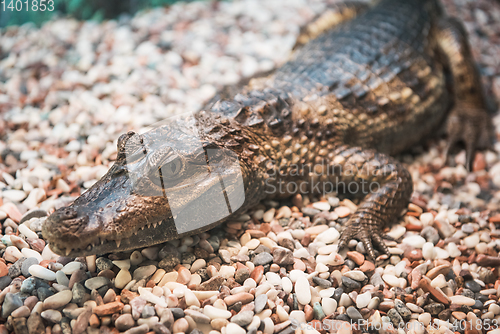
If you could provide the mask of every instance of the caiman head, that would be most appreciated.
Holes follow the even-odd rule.
[[[122,251],[141,247],[145,247],[177,238],[181,236],[202,232],[218,224],[243,205],[245,200],[242,170],[236,154],[203,137],[203,131],[199,131],[196,119],[193,117],[159,126],[141,135],[130,132],[121,136],[118,141],[118,152],[117,161],[103,177],[69,206],[55,211],[44,224],[42,232],[54,252],[67,256],[82,256]]]

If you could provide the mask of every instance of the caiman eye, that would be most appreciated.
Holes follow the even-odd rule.
[[[164,165],[159,169],[159,173],[161,173],[162,177],[167,178],[175,178],[181,172],[182,168],[182,163],[180,159],[176,159]]]
[[[166,163],[160,167],[156,169],[150,174],[149,179],[159,187],[163,187],[173,182],[178,180],[182,174],[184,167],[182,160],[179,158]]]

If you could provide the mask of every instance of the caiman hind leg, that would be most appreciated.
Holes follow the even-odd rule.
[[[493,134],[493,129],[488,109],[492,109],[492,104],[487,101],[479,73],[474,61],[468,41],[466,32],[461,22],[453,18],[444,18],[439,21],[437,29],[437,38],[439,50],[444,55],[444,62],[451,74],[451,86],[455,104],[449,116],[446,128],[449,137],[446,153],[447,158],[453,146],[459,142],[464,142],[466,151],[466,168],[471,171],[475,150],[489,148],[492,142]]]
[[[357,239],[362,242],[368,255],[374,259],[376,257],[373,245],[377,246],[381,251],[387,254],[388,250],[382,239],[381,232],[386,225],[396,220],[407,207],[412,193],[413,186],[410,174],[402,164],[386,155],[375,152],[377,151],[358,148],[341,147],[337,150],[333,164],[338,188],[342,183],[349,191],[349,183],[353,182],[359,185],[363,185],[362,190],[366,195],[358,207],[356,212],[348,220],[346,228],[342,234],[339,243],[339,249],[345,246],[350,239]]]

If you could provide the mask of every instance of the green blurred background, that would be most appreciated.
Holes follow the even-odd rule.
[[[55,11],[31,11],[32,0],[28,0],[30,7],[29,11],[25,10],[25,0],[5,0],[0,0],[0,27],[15,25],[21,25],[28,22],[32,22],[38,26],[57,15],[62,16],[70,16],[82,20],[93,20],[100,21],[104,19],[113,19],[124,13],[133,14],[143,9],[170,5],[179,0],[53,0]],[[13,11],[7,8],[12,1],[14,6],[16,2],[22,2],[23,10],[19,11]],[[6,11],[2,10],[5,2]],[[45,0],[45,4],[48,4],[49,0]]]

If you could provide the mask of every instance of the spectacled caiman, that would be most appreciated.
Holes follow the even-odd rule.
[[[444,125],[448,134],[448,149],[458,142],[465,143],[467,168],[471,167],[475,151],[488,145],[492,136],[488,107],[478,71],[473,60],[465,29],[459,21],[447,16],[437,0],[383,0],[369,7],[356,2],[334,5],[302,32],[297,49],[283,66],[267,77],[255,79],[240,89],[234,89],[185,121],[197,129],[198,133],[189,132],[182,122],[159,127],[142,135],[124,134],[119,138],[117,160],[104,177],[67,207],[56,210],[43,225],[43,233],[53,251],[62,255],[77,256],[120,251],[149,246],[207,230],[267,198],[292,196],[294,191],[310,192],[315,190],[311,182],[357,185],[377,185],[376,190],[365,194],[355,213],[351,215],[338,243],[341,248],[353,237],[362,241],[368,255],[374,258],[377,250],[388,253],[381,234],[384,227],[395,221],[408,206],[413,187],[410,174],[404,165],[390,156],[408,149],[436,133]],[[206,172],[207,166],[199,163],[200,149],[188,144],[198,136],[205,150],[211,148],[229,149],[236,154],[239,164],[228,168],[240,168],[243,180],[245,200],[241,208],[227,218],[183,234],[178,234],[165,192],[174,196],[186,212],[201,218],[212,203],[199,204],[198,197],[225,179],[225,171],[205,179],[196,191],[182,192],[182,184]],[[139,191],[132,184],[126,145],[144,153],[147,163],[133,173],[146,193]],[[162,171],[168,182],[160,184],[153,179]],[[229,196],[237,188],[228,184],[226,191]],[[153,150],[145,148],[155,146],[170,148]],[[280,187],[293,183],[301,187]]]

